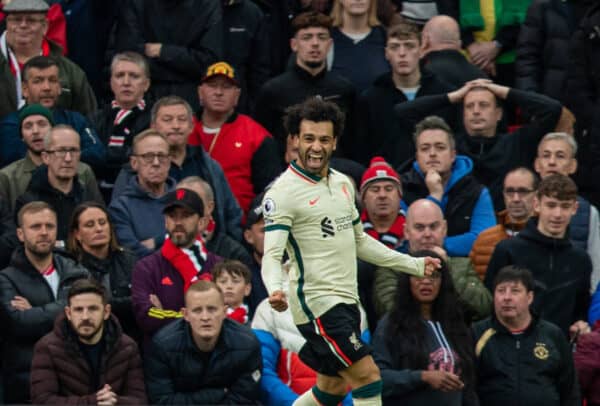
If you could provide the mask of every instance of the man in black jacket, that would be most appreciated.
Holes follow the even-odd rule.
[[[104,204],[96,183],[89,183],[85,185],[78,180],[77,170],[81,153],[79,135],[72,127],[65,125],[57,125],[51,129],[44,139],[44,150],[42,154],[43,165],[34,171],[30,182],[24,194],[17,198],[15,205],[16,213],[26,203],[34,201],[44,201],[52,207],[57,216],[57,238],[60,246],[64,246],[68,233],[68,227],[72,212],[77,205],[85,201],[94,201],[100,204]]]
[[[530,405],[577,406],[581,404],[578,385],[573,363],[572,352],[565,337],[555,325],[538,317],[530,311],[530,306],[533,302],[536,282],[529,270],[515,266],[506,266],[499,271],[493,282],[494,304],[495,315],[472,326],[476,343],[476,364],[479,400],[483,406],[502,406],[507,404]]]
[[[517,236],[498,243],[490,260],[485,277],[485,284],[491,290],[494,285],[494,281],[500,269],[507,265],[513,265],[527,268],[531,271],[535,280],[535,298],[532,308],[543,318],[557,325],[565,335],[573,335],[589,330],[589,325],[585,322],[590,301],[590,276],[592,269],[591,260],[585,251],[572,245],[567,232],[570,221],[577,210],[577,189],[574,182],[569,177],[562,175],[550,175],[540,182],[534,202],[534,209],[538,216],[530,219],[525,227]]]
[[[225,47],[224,60],[229,61],[235,69],[240,83],[241,93],[238,105],[238,111],[245,114],[250,114],[253,108],[254,103],[261,86],[270,78],[271,68],[271,39],[269,35],[266,19],[259,7],[250,0],[221,0],[223,8],[224,43]]]
[[[356,140],[353,145],[353,158],[367,166],[373,156],[381,156],[395,168],[413,156],[414,146],[412,135],[414,123],[399,120],[393,113],[394,106],[426,95],[445,94],[453,88],[443,82],[436,76],[427,70],[419,68],[419,56],[421,44],[421,38],[418,27],[413,24],[403,23],[390,28],[387,34],[385,55],[390,64],[392,71],[377,78],[372,86],[365,91],[358,99],[356,115],[357,128],[356,133]],[[452,125],[455,121],[455,111],[449,106],[436,112]]]
[[[185,306],[182,310],[184,318],[173,322],[166,326],[155,335],[152,341],[152,349],[147,354],[145,362],[146,383],[150,402],[156,404],[259,404],[262,363],[260,345],[250,328],[227,318],[222,291],[212,282],[201,280],[191,285],[185,295]]]
[[[531,167],[535,158],[537,145],[542,137],[555,128],[561,114],[561,104],[553,99],[531,92],[527,92],[495,84],[486,79],[479,79],[469,82],[459,89],[450,93],[418,98],[411,102],[396,105],[395,112],[402,119],[415,123],[424,117],[452,104],[461,105],[463,112],[463,121],[464,131],[457,130],[457,153],[468,156],[474,163],[473,173],[479,182],[490,189],[495,209],[501,211],[504,207],[502,192],[502,182],[507,172],[519,166]],[[500,132],[498,124],[503,114],[502,101],[519,106],[524,114],[532,118],[531,122],[510,134]]]
[[[201,78],[201,73],[206,71],[207,67],[222,58],[223,38],[222,12],[220,2],[209,0],[192,0],[176,1],[154,0],[124,0],[118,18],[116,37],[117,41],[116,46],[118,52],[127,51],[134,51],[147,57],[149,62],[152,83],[149,92],[155,100],[161,97],[175,94],[183,98],[197,110],[199,106],[195,90]]]
[[[55,212],[48,204],[41,202],[32,202],[24,206],[18,213],[18,224],[17,235],[23,245],[14,252],[9,266],[0,272],[0,319],[3,339],[1,358],[5,402],[9,404],[26,403],[29,399],[29,375],[34,345],[40,338],[52,330],[55,318],[65,308],[68,289],[74,280],[88,276],[88,272],[73,261],[67,258],[52,252],[56,241],[57,221]]]
[[[288,135],[283,126],[283,118],[288,107],[302,102],[312,96],[320,96],[324,99],[336,103],[347,116],[344,135],[341,140],[342,144],[341,148],[345,153],[352,145],[351,134],[354,128],[348,121],[348,116],[354,107],[355,97],[355,89],[349,81],[327,71],[326,62],[327,55],[332,43],[330,32],[332,24],[331,18],[320,13],[314,12],[307,12],[299,15],[292,22],[294,36],[290,42],[292,50],[297,53],[294,66],[282,74],[273,78],[263,85],[257,97],[255,109],[255,119],[265,127],[273,136],[278,144],[280,156],[282,162],[286,149],[286,142]]]

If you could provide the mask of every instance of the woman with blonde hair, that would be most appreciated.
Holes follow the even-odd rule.
[[[328,66],[331,71],[344,77],[353,83],[358,93],[369,87],[377,77],[391,70],[385,58],[384,51],[386,39],[386,32],[377,17],[377,0],[334,0],[333,8],[331,14],[334,26],[332,33],[333,45],[328,56]]]

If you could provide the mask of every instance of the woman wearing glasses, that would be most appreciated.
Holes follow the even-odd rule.
[[[448,268],[442,258],[433,251],[419,251],[412,255],[419,257],[428,256],[440,258],[443,267],[431,277],[420,278],[402,274],[399,278],[394,307],[379,323],[373,339],[374,358],[381,371],[383,386],[382,400],[384,405],[438,405],[453,406],[478,404],[473,385],[474,369],[472,343],[470,337],[470,331],[464,320]]]

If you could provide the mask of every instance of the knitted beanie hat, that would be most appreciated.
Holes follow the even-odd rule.
[[[34,115],[39,115],[43,116],[48,119],[51,126],[53,126],[54,122],[52,114],[50,110],[43,106],[39,104],[30,104],[26,105],[18,111],[19,125],[20,129],[24,119],[28,117]]]
[[[363,174],[360,187],[361,197],[370,183],[382,180],[389,180],[394,182],[401,186],[400,178],[397,172],[387,163],[383,157],[377,156],[372,159],[368,168]]]

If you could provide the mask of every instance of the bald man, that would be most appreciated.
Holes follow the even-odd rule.
[[[462,45],[459,26],[455,19],[446,15],[439,15],[430,19],[425,25],[422,32],[421,58],[424,66],[442,80],[450,84],[455,88],[460,88],[468,81],[479,78],[487,78],[487,75],[480,69],[468,61],[460,51]]]
[[[448,257],[442,246],[447,233],[447,225],[440,207],[429,199],[420,199],[413,202],[409,207],[404,228],[405,242],[398,250],[406,253],[410,253],[422,250],[432,250],[437,252],[445,259],[448,264],[455,287],[467,318],[473,321],[487,317],[491,313],[492,297],[477,275],[468,258],[458,257]],[[384,268],[378,268],[375,274],[374,294],[376,310],[380,318],[392,308],[396,290],[398,278],[394,271]]]

